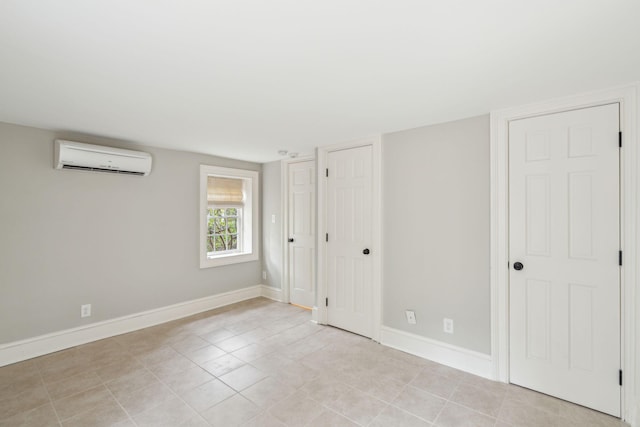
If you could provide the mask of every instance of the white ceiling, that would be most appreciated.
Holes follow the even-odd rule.
[[[493,109],[640,80],[640,0],[461,0],[340,0],[0,0],[0,121],[123,139],[137,143],[263,162],[279,159],[278,148],[309,154],[313,148],[359,137],[483,114]]]

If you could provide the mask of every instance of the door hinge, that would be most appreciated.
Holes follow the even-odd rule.
[[[329,171],[327,167],[326,170],[326,177],[329,177]]]
[[[329,238],[328,234],[329,233],[326,233],[325,240],[327,243]]]
[[[619,146],[621,149],[622,145],[622,133],[620,130],[619,135]]]
[[[621,370],[619,370],[619,385],[622,386],[623,384],[623,371]]]
[[[619,266],[620,266],[624,265],[622,264],[623,260],[623,253],[621,249],[619,252]]]
[[[325,298],[325,306],[328,307],[328,298]]]

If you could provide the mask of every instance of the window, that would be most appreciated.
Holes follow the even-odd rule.
[[[205,268],[228,264],[257,260],[259,256],[258,249],[258,187],[258,172],[239,169],[235,169],[201,165],[200,188],[201,203],[200,238],[200,267]]]
[[[217,206],[208,208],[207,217],[207,224],[208,228],[207,239],[207,256],[210,257],[223,253],[231,253],[241,250],[238,244],[238,234],[242,234],[240,225],[242,216],[242,207],[231,207]]]

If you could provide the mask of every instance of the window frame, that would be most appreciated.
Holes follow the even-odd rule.
[[[260,231],[259,210],[259,173],[256,171],[207,165],[201,164],[200,169],[200,223],[199,228],[200,268],[207,268],[259,260],[259,235]],[[208,180],[209,176],[225,178],[243,179],[244,185],[245,198],[242,208],[242,221],[238,235],[238,243],[241,249],[232,251],[225,251],[210,258],[207,249],[208,226],[207,221],[209,204],[207,198]],[[218,207],[227,206],[222,203]]]

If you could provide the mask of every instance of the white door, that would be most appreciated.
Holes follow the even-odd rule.
[[[372,146],[359,147],[329,152],[327,158],[328,171],[327,182],[327,291],[328,296],[327,307],[328,324],[368,337],[373,335],[373,294],[371,250],[372,234],[372,190],[373,186],[372,173]]]
[[[513,121],[509,125],[510,295],[510,382],[567,400],[616,416],[620,416],[621,390],[619,383],[620,355],[619,178],[619,104],[601,106]]]
[[[288,254],[289,258],[288,269],[291,303],[309,308],[314,307],[315,297],[315,235],[316,231],[315,222],[315,204],[316,200],[315,193],[315,160],[290,163],[288,167]]]

